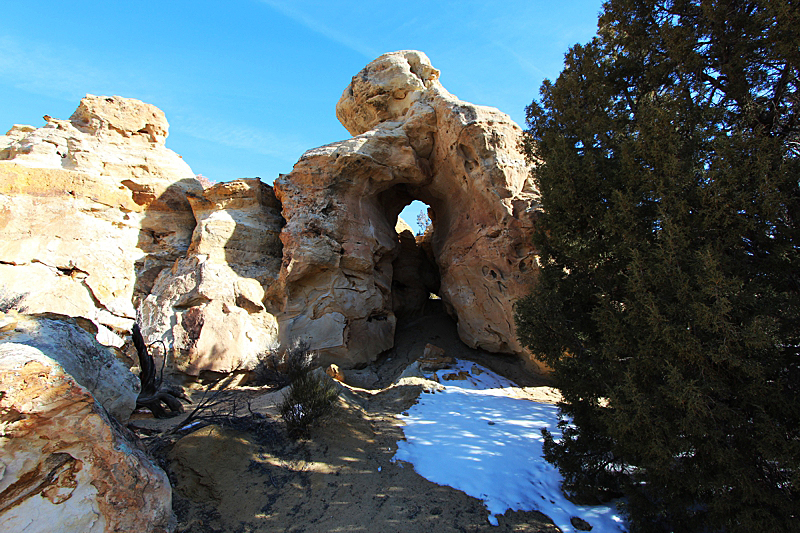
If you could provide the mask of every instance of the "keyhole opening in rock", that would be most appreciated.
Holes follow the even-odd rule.
[[[427,314],[439,313],[443,311],[443,303],[439,296],[440,276],[435,257],[433,243],[436,233],[434,208],[403,187],[396,187],[382,198],[389,220],[395,220],[398,246],[393,263],[392,292],[392,307],[399,323],[413,320]]]

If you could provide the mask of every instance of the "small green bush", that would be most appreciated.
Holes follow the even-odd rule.
[[[288,394],[279,407],[282,416],[290,434],[296,436],[306,435],[314,423],[332,412],[338,395],[336,387],[326,375],[313,372],[314,366],[314,354],[309,349],[308,342],[300,341],[293,346],[286,354],[287,372],[290,382]]]
[[[286,354],[280,354],[271,349],[267,349],[258,357],[259,361],[253,370],[251,379],[249,384],[256,386],[262,386],[283,387],[290,383],[289,377],[286,375],[283,360]]]

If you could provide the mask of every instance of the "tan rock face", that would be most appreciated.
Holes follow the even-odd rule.
[[[445,355],[445,350],[428,342],[424,349],[423,355],[417,360],[420,370],[427,372],[435,372],[439,370],[445,369],[455,364],[456,360],[452,357]]]
[[[131,137],[135,135],[143,135],[149,137],[149,141],[163,144],[168,134],[168,125],[164,112],[152,105],[133,99],[115,96],[111,97],[88,95],[81,102],[78,108],[69,119],[74,125],[85,132],[95,135],[116,133],[124,137]]]
[[[237,370],[252,370],[258,362],[259,355],[277,347],[277,321],[264,305],[265,291],[277,278],[282,256],[282,246],[279,235],[283,222],[272,188],[257,179],[245,179],[216,185],[189,198],[197,222],[186,257],[177,260],[171,268],[161,271],[148,297],[143,302],[140,310],[142,334],[149,343],[159,339],[171,348],[173,368],[193,376],[205,371],[230,372]]]
[[[226,372],[251,369],[257,362],[257,355],[277,345],[277,322],[264,306],[264,291],[279,274],[282,250],[279,234],[283,221],[273,189],[256,179],[219,184],[204,191],[187,164],[164,146],[168,125],[163,113],[154,106],[132,99],[88,95],[68,121],[49,118],[45,127],[14,126],[0,142],[0,296],[25,298],[19,303],[29,312],[54,312],[90,318],[99,326],[102,342],[121,346],[137,315],[147,343],[163,340],[151,349],[155,352],[167,347],[169,368],[193,375],[206,371]]]
[[[137,100],[87,95],[69,121],[49,118],[45,127],[15,126],[0,141],[0,285],[7,294],[26,294],[23,304],[31,313],[47,311],[86,317],[98,324],[107,342],[122,345],[121,336],[131,328],[137,302],[148,294],[157,274],[187,252],[195,222],[186,194],[203,190],[188,165],[176,154],[164,146],[168,125],[161,110]]]
[[[71,533],[99,533],[108,531],[157,532],[173,531],[175,523],[171,508],[171,489],[166,474],[127,438],[125,430],[111,418],[91,393],[65,370],[64,366],[32,344],[4,341],[8,335],[19,337],[27,334],[26,326],[15,322],[31,320],[0,315],[1,330],[0,359],[0,530],[49,533],[55,530]],[[94,353],[77,353],[94,340],[68,320],[63,326],[73,340],[84,337],[67,359],[87,363],[96,358]],[[25,331],[13,333],[18,325]],[[100,366],[93,369],[101,373],[105,370]],[[42,323],[42,328],[53,328]]]
[[[392,286],[396,257],[402,252],[394,224],[401,209],[416,198],[432,207],[435,228],[430,245],[441,277],[440,295],[457,319],[460,336],[468,345],[496,352],[524,353],[514,334],[513,302],[526,293],[536,262],[529,240],[538,206],[523,154],[519,150],[522,130],[500,111],[460,101],[439,85],[437,72],[424,54],[412,50],[382,55],[354,77],[337,106],[337,117],[355,137],[306,152],[291,172],[275,181],[275,191],[282,204],[286,225],[281,236],[285,248],[279,280],[268,292],[279,311],[282,340],[303,336],[327,358],[347,366],[367,362],[392,346],[396,319]]]
[[[45,127],[15,126],[0,141],[0,296],[25,296],[20,305],[32,312],[53,312],[92,319],[105,342],[119,346],[137,316],[147,342],[164,341],[169,366],[190,375],[253,369],[260,354],[304,337],[326,362],[346,368],[362,365],[393,346],[396,321],[419,315],[430,302],[429,294],[438,294],[458,323],[460,336],[468,345],[498,352],[524,353],[515,336],[512,307],[535,274],[536,257],[528,241],[538,207],[523,155],[518,150],[522,130],[500,111],[462,102],[441,87],[438,71],[421,52],[401,51],[379,57],[353,78],[337,106],[337,116],[354,137],[306,152],[291,172],[275,181],[275,190],[257,180],[239,180],[203,190],[188,165],[163,145],[169,128],[161,110],[140,101],[116,97],[87,96],[69,120],[48,119]],[[434,232],[418,240],[405,228],[395,229],[399,212],[415,198],[431,206]]]
[[[404,51],[383,55],[370,63],[352,79],[351,83],[345,90],[336,108],[336,116],[352,135],[358,135],[372,129],[383,122],[395,120],[406,115],[413,104],[421,99],[427,89],[443,89],[438,81],[439,71],[433,67],[425,54],[415,51]]]

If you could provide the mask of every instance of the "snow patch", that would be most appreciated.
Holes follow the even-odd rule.
[[[577,531],[569,520],[577,516],[591,525],[593,533],[616,533],[626,531],[626,525],[620,513],[612,506],[578,506],[567,500],[560,488],[563,479],[557,469],[542,457],[542,428],[546,428],[558,439],[561,435],[558,424],[558,407],[515,397],[513,382],[471,362],[459,360],[453,369],[437,371],[439,381],[446,387],[442,392],[421,395],[418,402],[400,418],[406,425],[404,429],[406,440],[398,442],[398,449],[393,460],[410,462],[419,474],[432,482],[453,487],[484,501],[489,513],[489,523],[498,525],[497,515],[502,515],[508,510],[539,511],[550,517],[564,533]],[[460,373],[466,379],[447,381],[444,375]]]

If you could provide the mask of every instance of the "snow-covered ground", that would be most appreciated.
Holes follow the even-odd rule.
[[[560,489],[562,479],[556,468],[543,459],[541,429],[546,428],[559,438],[557,406],[516,398],[510,391],[514,383],[469,361],[458,361],[457,368],[437,372],[445,390],[432,394],[422,394],[417,404],[401,417],[406,424],[404,431],[407,440],[398,442],[398,449],[394,459],[412,463],[416,471],[425,478],[439,484],[451,486],[484,501],[489,511],[489,521],[497,526],[497,516],[508,510],[537,510],[550,517],[564,533],[576,531],[570,521],[571,517],[578,517],[591,524],[593,533],[616,533],[627,530],[622,518],[613,506],[578,506],[567,500]],[[445,381],[442,376],[460,371],[470,372],[468,379],[460,381]]]

